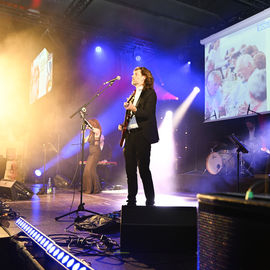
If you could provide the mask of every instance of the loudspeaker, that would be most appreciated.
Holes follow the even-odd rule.
[[[203,270],[214,270],[218,269],[227,270],[236,270],[243,269],[247,270],[260,269],[269,269],[269,251],[268,247],[270,242],[270,235],[269,231],[270,225],[270,196],[256,196],[251,200],[245,200],[245,194],[234,193],[221,193],[219,194],[198,194],[197,197],[199,202],[198,213],[198,269]]]
[[[33,192],[29,189],[22,183],[18,181],[14,180],[8,180],[2,179],[0,182],[0,197],[9,199],[14,200],[24,200],[31,199]]]
[[[71,181],[67,178],[63,176],[59,175],[56,175],[53,180],[54,182],[55,187],[62,188],[67,188],[70,184]]]
[[[191,253],[196,252],[197,246],[197,212],[196,207],[168,207],[146,206],[122,206],[122,211],[120,239],[120,249],[124,252],[136,251],[141,252],[164,251],[177,252],[181,251],[182,252]]]

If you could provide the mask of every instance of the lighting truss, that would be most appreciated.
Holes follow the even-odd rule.
[[[74,18],[78,17],[81,13],[85,11],[88,6],[94,0],[73,0],[68,7],[65,12],[65,16],[70,18],[72,17]]]
[[[16,220],[16,225],[28,236],[38,245],[52,258],[56,261],[66,269],[71,270],[89,270],[87,269],[94,270],[90,266],[78,259],[70,253],[58,245],[52,240],[47,236],[33,226],[28,222],[22,218],[21,217]]]

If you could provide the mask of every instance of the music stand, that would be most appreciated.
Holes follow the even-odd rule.
[[[237,191],[239,192],[240,169],[240,152],[244,153],[248,153],[249,152],[246,148],[238,139],[235,135],[236,134],[232,134],[229,138],[235,146],[236,148],[237,146]]]
[[[83,211],[89,212],[98,215],[102,215],[98,213],[91,210],[88,210],[84,208],[85,203],[83,203],[83,182],[84,158],[85,132],[86,127],[87,125],[90,129],[92,127],[90,123],[85,119],[86,110],[86,106],[87,106],[107,88],[111,86],[112,86],[113,82],[111,82],[103,89],[98,91],[92,99],[81,107],[74,113],[69,117],[72,118],[78,113],[79,113],[81,118],[82,118],[81,130],[82,134],[81,149],[81,161],[80,180],[81,184],[80,197],[80,203],[77,209],[77,210],[72,211],[60,216],[56,217],[55,218],[56,221],[63,217],[64,217],[71,214],[76,213],[78,214],[78,212]]]

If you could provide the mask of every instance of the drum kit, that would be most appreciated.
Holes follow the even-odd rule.
[[[229,150],[228,145],[224,144],[225,145],[216,145],[212,148],[210,153],[206,159],[206,169],[210,174],[215,175],[230,175],[236,172],[237,168],[237,149],[235,148]],[[261,164],[265,163],[265,154],[261,148],[253,145],[245,144],[249,152],[247,153],[240,153],[240,162],[239,167],[241,175],[253,176],[255,171],[260,171]]]
[[[232,174],[235,171],[236,161],[235,153],[233,153],[233,150],[229,150],[225,149],[224,150],[220,150],[216,152],[212,151],[207,157],[206,162],[206,168],[209,173],[213,175],[221,174],[228,175]]]

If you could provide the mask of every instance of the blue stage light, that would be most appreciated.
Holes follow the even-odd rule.
[[[43,245],[44,249],[45,248],[48,246],[49,242],[49,240],[47,240]]]
[[[55,257],[59,254],[60,250],[61,249],[56,249],[53,253],[54,258]]]
[[[57,256],[57,260],[61,260],[65,254],[66,253],[62,252]]]
[[[67,254],[62,260],[63,265],[64,264],[68,261],[69,257]]]
[[[42,172],[38,169],[35,170],[35,175],[39,177],[42,175]]]
[[[41,241],[43,238],[43,236],[40,236],[37,241],[40,242],[41,242]]]
[[[96,46],[95,51],[97,53],[101,53],[102,52],[102,48],[100,46]]]
[[[140,55],[137,55],[135,58],[137,62],[140,62],[142,58],[141,57]]]
[[[68,264],[66,264],[69,269],[74,263],[76,261],[74,259],[70,259],[67,263]]]
[[[56,246],[52,246],[49,251],[50,254],[53,253],[53,252],[56,248]]]
[[[87,269],[94,270],[84,262],[77,258],[61,247],[59,246],[52,240],[29,223],[27,221],[20,217],[20,218],[16,220],[16,225],[27,235],[40,247],[52,258],[59,263],[62,267],[66,269],[77,270],[89,270]]]
[[[77,262],[72,268],[72,270],[78,270],[80,266],[79,262],[78,264]]]
[[[40,243],[42,246],[46,240],[46,238],[43,238]]]

